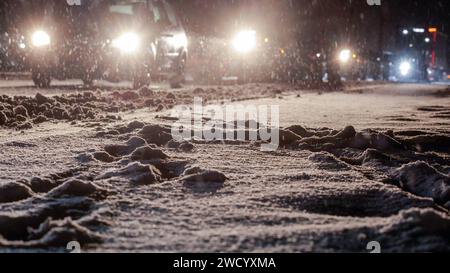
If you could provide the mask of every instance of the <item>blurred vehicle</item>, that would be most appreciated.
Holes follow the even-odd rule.
[[[168,79],[172,87],[179,87],[184,79],[185,64],[187,59],[187,39],[184,29],[169,3],[162,0],[94,0],[90,1],[74,0],[53,0],[43,2],[42,16],[34,14],[31,20],[32,24],[27,25],[27,39],[29,46],[27,52],[27,62],[31,70],[34,83],[39,87],[48,87],[52,79],[81,78],[86,85],[91,85],[94,79],[105,79],[111,81],[131,79],[135,88],[148,84],[151,79]]]
[[[25,37],[18,33],[17,30],[11,30],[11,31],[0,34],[0,71],[4,72],[11,71],[23,71],[25,68],[25,60],[24,53],[26,49]]]
[[[402,81],[426,81],[430,82],[447,80],[447,41],[448,37],[444,34],[439,32],[437,28],[432,27],[428,28],[401,28],[397,37],[397,49],[395,53],[394,68],[394,79]]]
[[[260,65],[263,61],[262,57],[259,50],[259,42],[255,32],[252,30],[243,30],[238,32],[233,36],[225,38],[211,37],[207,37],[199,35],[191,34],[189,47],[189,73],[194,77],[197,82],[213,84],[242,82],[249,81],[251,77],[253,80],[255,75],[261,72]]]

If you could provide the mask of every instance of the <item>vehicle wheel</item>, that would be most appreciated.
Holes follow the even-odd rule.
[[[170,87],[174,89],[178,89],[182,87],[182,83],[184,82],[184,75],[176,75],[169,79],[169,81]]]
[[[171,88],[177,89],[182,87],[182,83],[184,83],[185,79],[185,72],[186,58],[184,55],[180,60],[178,65],[177,72],[169,79],[169,83]]]
[[[84,86],[89,87],[93,86],[93,81],[94,81],[91,75],[89,74],[85,74],[82,79]]]
[[[34,83],[36,87],[41,88],[46,88],[50,87],[51,79],[50,75],[40,72],[33,72],[32,74],[32,78]]]
[[[151,79],[149,74],[147,73],[143,73],[145,74],[140,74],[135,76],[133,79],[133,89],[138,89],[146,85],[150,84]]]

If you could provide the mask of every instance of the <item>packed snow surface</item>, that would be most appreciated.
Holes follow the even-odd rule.
[[[379,241],[382,252],[429,252],[450,251],[450,94],[445,86],[406,84],[357,85],[338,92],[316,92],[279,84],[257,84],[226,86],[193,86],[174,91],[158,87],[131,90],[126,87],[102,87],[87,91],[76,86],[62,86],[43,91],[15,83],[12,87],[2,83],[0,89],[0,130],[0,252],[66,251],[67,242],[78,241],[84,251],[176,252],[180,251],[255,252],[367,252],[366,245],[372,241]],[[179,142],[172,138],[170,109],[178,104],[192,105],[194,97],[200,97],[209,104],[280,105],[280,147],[277,151],[265,152],[260,149],[261,141],[211,142],[199,139]]]

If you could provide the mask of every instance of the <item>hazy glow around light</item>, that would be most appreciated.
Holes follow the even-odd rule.
[[[169,39],[170,44],[176,48],[185,47],[187,47],[188,43],[188,42],[187,38],[185,34],[178,34],[180,35],[176,35]]]
[[[411,64],[409,62],[405,61],[401,63],[399,68],[400,70],[401,75],[403,76],[407,76],[409,73],[411,69]]]
[[[339,60],[344,63],[347,63],[350,59],[352,56],[352,54],[350,50],[349,49],[346,49],[342,50],[339,54]]]
[[[241,53],[247,53],[253,50],[256,46],[256,32],[252,30],[245,30],[247,31],[242,31],[238,33],[237,33],[232,42],[232,44],[235,50]]]
[[[32,42],[33,46],[38,47],[40,47],[45,46],[50,44],[50,37],[45,31],[39,30],[35,32],[34,32],[32,36]]]
[[[140,43],[140,39],[138,35],[132,32],[128,32],[123,34],[117,38],[113,40],[112,41],[112,46],[119,49],[124,53],[132,53],[136,51],[139,47]]]

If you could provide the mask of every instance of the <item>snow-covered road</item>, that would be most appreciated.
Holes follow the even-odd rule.
[[[36,250],[64,251],[68,239],[80,241],[84,251],[209,251],[232,252],[246,251],[327,252],[365,252],[369,241],[379,241],[383,252],[423,252],[450,251],[450,219],[448,211],[450,207],[450,95],[446,86],[388,84],[351,87],[342,92],[322,93],[301,90],[283,85],[261,85],[188,87],[175,92],[162,88],[156,93],[141,93],[130,101],[136,106],[131,110],[124,104],[118,104],[120,119],[107,120],[99,118],[74,122],[52,119],[22,131],[4,127],[0,131],[0,251]],[[239,103],[249,105],[279,105],[283,138],[280,149],[273,152],[262,152],[257,143],[212,143],[199,140],[182,143],[174,142],[170,136],[169,108],[160,109],[140,103],[161,96],[163,104],[189,104],[195,96],[207,98],[207,102]],[[25,92],[21,95],[34,96],[37,90],[29,87],[7,88],[1,87],[0,93]],[[75,102],[58,99],[60,104],[70,110]],[[38,91],[46,95],[61,94],[55,89]],[[108,96],[116,90],[100,90],[101,96]],[[66,94],[86,91],[66,88]],[[81,104],[94,109],[95,105]],[[100,106],[103,101],[96,95]],[[118,92],[128,92],[125,87]]]

